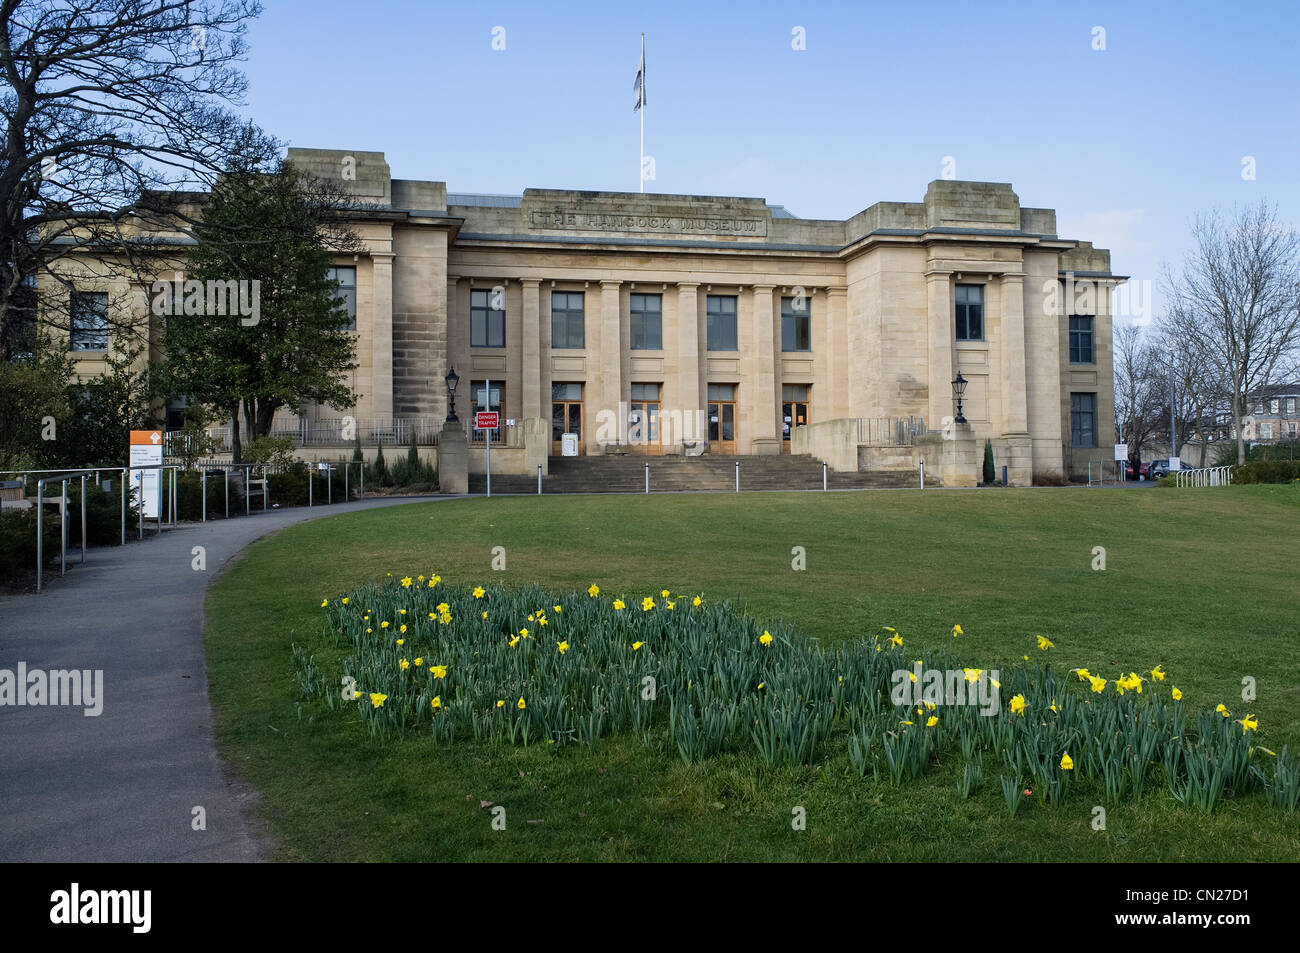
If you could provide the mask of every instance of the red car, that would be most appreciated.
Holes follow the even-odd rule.
[[[1133,480],[1137,478],[1146,479],[1150,479],[1149,469],[1151,461],[1143,462],[1138,470],[1136,476],[1132,461],[1128,461],[1126,468],[1126,479]]]

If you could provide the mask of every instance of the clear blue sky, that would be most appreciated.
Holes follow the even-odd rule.
[[[434,3],[427,0],[264,0],[266,11],[250,30],[248,114],[271,132],[298,146],[383,151],[395,177],[446,181],[451,191],[518,193],[527,187],[637,191],[639,135],[632,88],[643,31],[647,49],[646,151],[656,159],[657,178],[646,191],[762,197],[803,217],[845,218],[880,200],[919,201],[947,155],[955,159],[956,178],[1012,183],[1023,205],[1056,208],[1060,235],[1111,248],[1114,271],[1155,282],[1162,261],[1178,262],[1188,246],[1188,223],[1198,210],[1265,198],[1277,204],[1284,222],[1300,221],[1300,111],[1294,46],[1300,19],[1298,4],[985,2],[804,3]],[[1241,177],[1244,156],[1255,158],[1256,180]],[[793,28],[804,27],[806,50],[792,50]],[[492,49],[494,27],[505,28],[505,51]],[[1105,28],[1105,51],[1092,49],[1096,26]]]

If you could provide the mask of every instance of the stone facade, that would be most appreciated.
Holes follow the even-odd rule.
[[[710,391],[734,393],[733,441],[710,448],[735,453],[778,453],[789,447],[782,426],[791,387],[806,400],[807,422],[918,416],[940,432],[955,414],[951,381],[959,371],[968,382],[963,410],[979,448],[988,437],[1013,483],[1028,484],[1036,471],[1086,472],[1088,459],[1110,459],[1113,433],[1110,290],[1124,278],[1111,274],[1108,252],[1056,234],[1055,211],[1022,207],[1010,184],[932,181],[920,203],[880,202],[845,220],[804,220],[756,198],[527,189],[521,196],[457,195],[440,182],[393,179],[383,153],[294,148],[288,159],[316,176],[335,181],[375,211],[356,225],[365,250],[335,263],[356,268],[358,421],[419,417],[440,420],[448,411],[443,377],[453,366],[463,382],[456,406],[463,417],[470,410],[470,382],[489,379],[503,387],[504,418],[552,420],[554,386],[578,394],[583,452],[599,453],[635,433],[633,388],[657,390],[661,434],[651,452],[682,452],[682,439],[708,438],[706,417],[723,415]],[[631,299],[654,295],[662,318],[657,348],[633,347]],[[471,307],[485,295],[504,310],[503,341],[472,340]],[[807,348],[783,351],[783,301],[805,299],[809,307]],[[709,349],[710,308],[734,306],[736,338],[731,350]],[[558,295],[578,309],[579,340],[552,341],[552,304]],[[958,294],[982,298],[981,333],[959,340],[955,318]],[[1070,314],[1091,317],[1091,360],[1071,362]],[[343,415],[323,406],[308,415],[324,419]],[[1081,429],[1097,446],[1073,446]]]

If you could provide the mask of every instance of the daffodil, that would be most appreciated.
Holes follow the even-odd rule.
[[[756,690],[762,690],[765,686],[765,682],[760,682],[757,686]]]
[[[570,647],[568,641],[561,641],[557,643],[557,647],[560,654],[564,654]]]
[[[441,576],[434,574],[430,579],[428,585],[429,588],[434,588],[441,580]]]
[[[520,640],[519,636],[515,636],[508,641],[509,647],[514,648]]]
[[[655,603],[653,597],[648,596],[643,599],[642,604],[643,611],[649,611],[655,607]]]
[[[399,660],[399,669],[404,671],[410,668],[410,663],[407,659],[403,658]]]
[[[486,620],[488,617],[488,613],[486,610],[482,612],[482,618]]]
[[[562,612],[562,607],[558,603],[552,607],[557,614]]]
[[[660,594],[662,598],[667,599],[670,595],[670,591],[667,589],[663,589]]]
[[[1250,714],[1240,721],[1243,727],[1243,734],[1247,731],[1256,731],[1258,728],[1258,720],[1256,715]]]
[[[1025,699],[1023,694],[1016,694],[1010,701],[1010,710],[1013,714],[1017,714],[1023,717],[1026,707]]]
[[[1038,634],[1037,639],[1038,648],[1041,650],[1046,651],[1054,646],[1054,643],[1045,637]]]
[[[381,629],[386,629],[390,627],[390,623],[388,621],[384,621],[382,622],[381,623]]]
[[[902,637],[895,633],[890,640],[893,644],[900,647],[904,644]]]
[[[926,723],[926,727],[931,727],[935,726],[938,722],[937,716],[931,715],[928,719]]]
[[[1084,681],[1090,678],[1091,674],[1087,668],[1080,668],[1073,671],[1077,673],[1079,681]]]
[[[1178,701],[1182,699],[1183,693],[1176,686],[1172,688],[1171,695],[1174,701]]]
[[[637,641],[632,643],[632,647],[633,651],[638,651],[645,643],[641,641]]]
[[[614,610],[619,611],[623,610],[625,607],[625,605],[621,599],[614,599],[613,606]]]
[[[979,678],[981,670],[976,668],[964,668],[963,670],[965,678],[968,683],[975,683]]]
[[[600,591],[599,587],[595,584],[592,584],[587,590],[589,596],[593,598],[597,597],[599,595]]]
[[[401,585],[405,588],[410,588],[413,582],[412,578],[408,576],[401,579]]]
[[[405,642],[405,638],[400,638],[396,640],[396,645],[401,646],[403,646]]]
[[[1072,770],[1074,765],[1073,761],[1068,753],[1063,754],[1060,763],[1061,770]]]
[[[1104,692],[1107,682],[1107,680],[1103,678],[1089,675],[1088,677],[1091,685],[1091,690],[1095,693],[1100,693]]]
[[[765,630],[759,638],[760,645],[768,646],[773,642],[773,638],[769,632]]]
[[[506,705],[504,700],[497,700],[496,705],[497,708],[502,708]]]
[[[675,601],[666,601],[666,608],[669,610],[675,610]]]
[[[442,707],[440,696],[435,696],[431,701],[431,709],[438,709]]]
[[[485,594],[485,590],[481,587],[475,587],[472,594],[475,599],[481,599]]]
[[[519,710],[523,710],[527,707],[526,704],[525,699],[521,696],[518,701],[516,706]]]
[[[693,600],[693,607],[700,607],[702,604],[702,596],[696,596]]]
[[[439,665],[430,666],[430,671],[435,678],[441,679],[445,678],[448,670],[447,666]]]
[[[545,626],[549,624],[547,619],[544,617],[539,617],[538,622],[539,626]]]
[[[402,624],[399,629],[400,633],[405,633],[407,630],[407,626],[404,624]]]
[[[965,634],[960,624],[955,624],[952,629],[953,638]]]
[[[370,693],[369,697],[372,703],[373,708],[382,707],[388,696],[382,693]]]
[[[328,600],[323,600],[320,607],[324,608],[328,606]]]
[[[529,634],[529,630],[526,628],[521,628],[519,635],[523,638],[527,638]]]
[[[349,598],[347,597],[343,597],[341,601],[341,602],[344,606],[349,604]]]
[[[423,662],[423,657],[418,657],[413,660],[413,664],[417,667],[422,666]]]
[[[1160,665],[1158,665],[1150,671],[1153,678],[1159,681],[1164,681],[1166,674],[1162,669]]]
[[[1225,718],[1230,718],[1230,713],[1224,704],[1220,703],[1216,708],[1215,711],[1220,714]]]

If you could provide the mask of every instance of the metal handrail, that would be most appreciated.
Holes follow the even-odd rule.
[[[85,563],[86,537],[87,524],[86,516],[85,481],[87,476],[97,471],[91,470],[64,471],[60,476],[50,476],[37,481],[37,591],[41,589],[43,581],[43,536],[44,488],[47,483],[59,482],[61,486],[60,496],[61,564],[60,576],[66,573],[67,525],[67,485],[70,479],[79,478],[81,482],[81,563]]]

